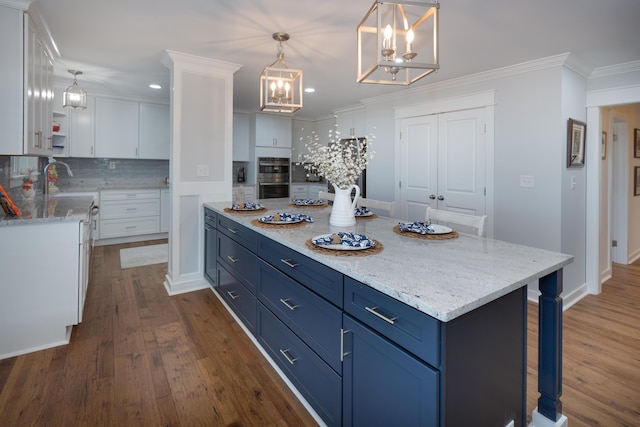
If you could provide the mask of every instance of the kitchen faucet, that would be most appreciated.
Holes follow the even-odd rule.
[[[73,174],[68,164],[64,163],[65,162],[58,161],[52,157],[49,157],[49,163],[44,167],[43,174],[44,178],[43,193],[47,195],[48,195],[49,191],[48,186],[49,188],[48,181],[48,171],[51,166],[55,164],[59,164],[65,166],[67,170],[69,177],[73,177]]]

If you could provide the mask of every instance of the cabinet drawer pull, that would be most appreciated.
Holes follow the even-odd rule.
[[[127,226],[126,228],[127,230],[131,229],[135,229],[137,227],[135,226]]]
[[[292,268],[294,268],[300,264],[296,263],[292,263],[290,259],[281,259],[280,261],[287,265],[288,266]]]
[[[394,317],[390,318],[378,312],[377,309],[379,307],[366,307],[365,305],[365,309],[369,312],[380,318],[385,321],[393,325],[397,319],[397,317]]]
[[[132,208],[126,208],[126,211],[135,211],[138,209],[134,207],[130,207]]]
[[[344,342],[345,336],[346,334],[352,332],[349,330],[341,329],[340,351],[340,361],[344,363],[344,358],[350,354],[350,352],[345,352],[344,347]]]
[[[290,349],[284,349],[286,350],[280,349],[280,353],[286,358],[289,363],[293,365],[298,359],[291,356],[290,357],[289,350]]]
[[[238,233],[237,232],[236,230],[229,228],[227,228],[227,230],[234,234]]]
[[[235,262],[241,261],[239,259],[234,257],[235,256],[228,255],[227,258],[233,263],[237,263]]]
[[[288,298],[284,299],[280,299],[280,302],[283,304],[292,311],[299,307],[298,305],[292,304],[290,303],[290,299]]]
[[[212,220],[213,222],[214,218],[208,215],[205,215],[205,219],[208,220]]]
[[[227,291],[228,296],[233,300],[234,300],[240,296],[241,295],[237,295],[234,291]]]
[[[207,225],[205,225],[205,230],[210,231],[214,230],[213,228]]]

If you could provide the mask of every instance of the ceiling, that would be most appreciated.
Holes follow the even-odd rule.
[[[55,80],[73,82],[66,69],[78,69],[85,73],[79,77],[79,85],[85,89],[111,93],[115,96],[131,96],[169,101],[169,70],[160,63],[165,49],[243,65],[234,79],[234,110],[247,112],[258,111],[258,76],[263,68],[275,59],[277,48],[271,34],[278,31],[288,32],[292,38],[284,45],[288,66],[304,70],[304,86],[314,86],[315,94],[305,94],[303,109],[296,114],[314,118],[325,116],[335,109],[356,104],[360,100],[391,92],[406,90],[403,86],[386,86],[356,83],[356,27],[372,4],[373,0],[104,0],[37,0],[32,3],[44,16],[61,55],[56,61]],[[418,86],[569,52],[586,70],[640,60],[640,0],[539,0],[533,3],[510,0],[442,0],[440,4],[440,70],[411,85]],[[155,91],[147,87],[151,83],[160,83],[164,89]]]

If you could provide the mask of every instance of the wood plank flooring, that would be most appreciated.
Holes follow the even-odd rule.
[[[0,426],[311,426],[317,424],[251,342],[211,291],[205,290],[169,297],[162,284],[167,263],[120,270],[119,249],[143,243],[95,247],[92,260],[91,279],[82,325],[74,327],[71,344],[0,361]],[[165,243],[165,239],[144,244]]]
[[[315,422],[249,340],[211,291],[207,290],[169,297],[162,284],[167,264],[163,264],[120,270],[119,252],[121,248],[166,242],[154,241],[145,243],[95,247],[90,286],[82,324],[74,328],[71,344],[0,361],[0,425],[5,426],[283,426],[314,426]],[[564,313],[563,413],[568,416],[571,427],[594,426],[640,426],[640,266],[614,266],[614,277],[605,284],[600,295],[586,297]],[[531,414],[537,399],[537,306],[529,302],[527,414]]]

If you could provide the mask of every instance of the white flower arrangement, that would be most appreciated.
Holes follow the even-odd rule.
[[[316,173],[320,176],[324,176],[327,180],[340,188],[345,189],[354,184],[359,176],[366,168],[370,160],[374,157],[375,153],[371,148],[372,143],[375,139],[375,135],[371,134],[365,138],[347,138],[341,140],[339,131],[336,124],[336,130],[329,130],[329,141],[328,146],[322,143],[319,136],[314,132],[308,136],[305,145],[310,154],[300,154],[298,164],[302,164],[306,170]]]

